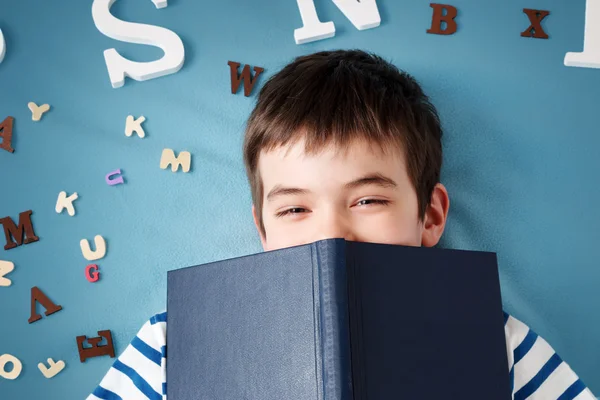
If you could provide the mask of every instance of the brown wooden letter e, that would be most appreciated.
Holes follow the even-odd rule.
[[[230,66],[231,84],[231,90],[232,94],[236,94],[242,80],[244,81],[244,94],[247,98],[249,96],[258,77],[264,70],[264,68],[254,66],[254,77],[251,76],[250,67],[249,65],[245,65],[241,73],[238,77],[238,68],[240,65],[240,63],[229,61],[228,64]]]
[[[38,241],[39,239],[35,234],[31,220],[32,209],[19,214],[19,222],[17,227],[12,219],[8,216],[0,219],[0,223],[3,227],[6,240],[6,245],[4,246],[4,250],[12,249],[23,244],[27,244]],[[24,233],[25,235],[25,241],[24,238]],[[13,242],[12,237],[15,241]]]
[[[454,6],[441,4],[433,3],[429,5],[434,9],[432,20],[432,24],[431,28],[427,30],[427,34],[428,33],[443,35],[447,35],[454,34],[457,30],[457,24],[455,20],[457,14],[457,10]],[[446,22],[446,28],[442,31],[442,22]],[[445,15],[443,14],[444,10],[447,11]]]
[[[111,358],[115,358],[115,354],[112,337],[110,330],[97,331],[99,337],[91,338],[87,338],[87,340],[91,347],[84,348],[83,344],[86,339],[85,335],[77,336],[76,339],[78,350],[80,357],[80,362],[85,363],[86,359],[105,355],[109,355]],[[107,341],[107,345],[99,345],[103,338]]]
[[[526,13],[529,18],[531,24],[526,30],[521,33],[521,37],[530,37],[544,39],[548,39],[549,37],[544,31],[541,25],[542,20],[549,15],[550,11],[541,10],[527,9],[523,9],[523,12]]]

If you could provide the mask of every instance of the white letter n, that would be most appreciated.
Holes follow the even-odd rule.
[[[302,28],[295,29],[294,34],[296,44],[301,44],[332,37],[335,35],[335,27],[332,21],[320,23],[313,0],[297,0],[303,24]],[[372,28],[379,26],[381,21],[377,6],[375,0],[336,0],[331,0],[359,31]]]

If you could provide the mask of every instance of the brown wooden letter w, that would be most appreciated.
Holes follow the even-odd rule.
[[[264,70],[263,68],[254,66],[254,70],[255,74],[254,77],[251,76],[250,67],[249,65],[245,65],[241,73],[238,77],[238,68],[240,65],[240,63],[229,61],[228,64],[230,66],[231,82],[231,90],[232,94],[236,94],[242,80],[244,81],[244,94],[247,98],[249,96],[253,88],[254,84],[259,76]]]

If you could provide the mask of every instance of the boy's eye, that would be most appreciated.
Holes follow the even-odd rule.
[[[358,202],[357,205],[361,205],[378,204],[385,205],[389,204],[389,201],[387,200],[375,199],[363,199]]]
[[[308,212],[308,210],[300,207],[294,207],[274,214],[278,218],[283,217],[287,215],[299,214]],[[361,206],[365,206],[377,204],[386,205],[391,202],[387,200],[377,199],[364,199],[359,201],[356,205]]]
[[[278,213],[276,213],[276,217],[282,217],[289,214],[297,214],[301,213],[306,212],[306,209],[297,207],[293,208],[291,208]]]

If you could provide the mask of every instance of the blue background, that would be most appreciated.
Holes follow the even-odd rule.
[[[0,287],[0,352],[16,355],[23,363],[22,375],[15,381],[0,379],[1,399],[82,399],[95,388],[114,360],[105,356],[79,363],[76,335],[96,336],[98,330],[111,329],[118,355],[150,316],[166,307],[166,270],[262,251],[251,217],[251,200],[240,152],[245,122],[263,81],[296,56],[324,49],[362,48],[379,54],[416,76],[439,109],[446,133],[442,181],[450,191],[451,207],[442,247],[497,251],[505,309],[542,335],[595,393],[600,393],[600,275],[597,258],[600,217],[597,207],[600,136],[597,125],[600,100],[600,70],[564,67],[564,53],[583,49],[585,1],[493,1],[457,0],[459,30],[453,37],[427,34],[433,12],[428,3],[380,0],[381,27],[359,32],[330,1],[316,1],[321,21],[335,21],[336,37],[304,45],[295,45],[292,32],[303,24],[295,1],[242,0],[201,1],[171,0],[168,7],[157,11],[150,0],[118,0],[111,10],[120,19],[162,26],[179,34],[186,49],[186,61],[180,73],[144,82],[127,79],[124,88],[111,88],[102,52],[113,47],[129,59],[148,62],[163,56],[158,48],[115,41],[101,34],[92,22],[91,1],[66,0],[58,2],[0,0],[0,25],[7,42],[6,58],[0,66],[0,118],[15,116],[13,154],[0,150],[0,217],[11,216],[16,222],[20,212],[31,209],[38,242],[0,253],[0,259],[15,262],[11,287]],[[231,94],[228,60],[265,68],[250,98]],[[101,234],[107,239],[107,256],[98,262],[102,279],[93,285],[84,278],[85,261],[78,242]],[[28,325],[32,286],[37,286],[64,310]],[[158,168],[164,147],[192,152],[192,171],[186,174]],[[522,8],[548,9],[552,12],[543,23],[550,40],[519,37],[530,23]],[[79,193],[74,217],[54,212],[58,192]],[[53,379],[44,379],[36,364],[50,357],[66,361],[67,368]],[[145,115],[146,138],[124,137],[125,117]],[[52,105],[40,122],[32,122],[28,101]],[[103,176],[120,167],[127,183],[108,187]]]

